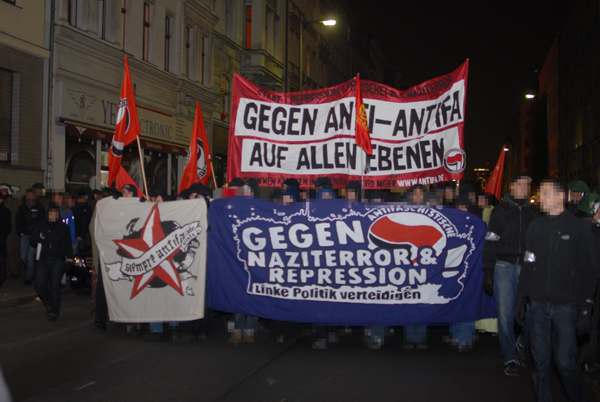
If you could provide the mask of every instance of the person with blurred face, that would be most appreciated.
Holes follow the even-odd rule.
[[[492,210],[483,249],[484,291],[495,298],[498,321],[498,338],[500,343],[505,376],[519,376],[520,367],[526,365],[528,354],[527,350],[529,346],[527,326],[523,327],[519,337],[515,337],[514,319],[515,295],[525,251],[525,241],[530,223],[539,216],[539,211],[531,204],[529,196],[532,178],[523,173],[518,173],[512,178],[510,186],[510,193],[504,195],[503,202]]]
[[[39,223],[33,231],[30,237],[30,243],[36,247],[36,261],[35,290],[46,308],[46,315],[50,321],[55,321],[59,316],[61,304],[61,280],[64,272],[69,270],[73,263],[73,250],[71,241],[70,228],[61,220],[58,206],[50,205],[48,212],[48,219]]]
[[[126,198],[133,198],[137,197],[137,189],[132,185],[125,185],[121,190],[122,196]]]
[[[523,323],[528,306],[533,369],[532,376],[535,395],[538,401],[549,401],[553,400],[551,379],[553,375],[553,366],[557,370],[564,389],[570,401],[587,401],[588,397],[577,360],[577,336],[588,336],[591,328],[591,311],[597,276],[597,264],[592,233],[588,224],[566,210],[567,190],[557,179],[544,179],[540,187],[540,208],[546,214],[531,222],[526,239],[526,250],[515,306],[517,322]]]

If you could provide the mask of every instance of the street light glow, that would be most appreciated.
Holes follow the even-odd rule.
[[[530,93],[529,93],[524,96],[528,99],[532,99],[535,98],[535,95]]]
[[[323,25],[330,26],[336,25],[336,20],[332,19],[330,20],[326,20],[322,21]]]

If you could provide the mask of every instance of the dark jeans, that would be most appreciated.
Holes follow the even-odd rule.
[[[35,289],[38,295],[48,310],[48,313],[58,315],[60,310],[61,300],[61,280],[64,273],[64,268],[65,264],[64,260],[54,259],[56,260],[44,261],[36,261],[35,270]]]
[[[575,325],[577,314],[577,307],[570,305],[554,305],[531,302],[529,314],[531,352],[533,357],[533,381],[535,394],[538,401],[553,401],[551,380],[553,361],[570,401],[587,401],[587,393],[577,361],[577,350]]]

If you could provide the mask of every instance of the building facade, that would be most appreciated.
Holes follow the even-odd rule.
[[[383,57],[369,36],[351,35],[352,31],[343,20],[346,0],[52,0],[33,2],[2,0],[0,4],[0,44],[3,56],[0,63],[3,82],[2,114],[10,119],[2,121],[4,133],[0,145],[0,175],[14,179],[23,188],[40,181],[49,189],[74,192],[108,186],[108,152],[115,126],[126,57],[129,65],[141,129],[140,150],[135,142],[124,150],[123,165],[139,186],[143,188],[142,165],[148,188],[163,183],[172,195],[177,192],[191,133],[197,102],[201,107],[219,187],[227,181],[226,172],[233,75],[240,74],[260,87],[281,92],[314,89],[339,84],[361,72],[362,79],[383,80]],[[338,18],[337,26],[327,27],[317,21]]]
[[[600,183],[600,121],[600,81],[597,76],[600,66],[600,4],[596,1],[586,0],[568,3],[568,19],[564,29],[560,34],[558,47],[559,95],[560,104],[558,121],[559,127],[558,153],[559,175],[568,180],[583,180],[592,189]]]
[[[37,1],[13,0],[15,1],[0,1],[0,68],[0,183],[7,183],[21,188],[14,196],[22,197],[26,188],[36,183],[43,183],[46,179],[46,159],[48,143],[48,109],[50,50],[49,26],[50,2],[41,0]]]

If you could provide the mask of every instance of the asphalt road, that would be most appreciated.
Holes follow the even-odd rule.
[[[69,294],[64,296],[60,320],[48,323],[41,305],[35,303],[0,309],[0,365],[15,401],[284,401],[479,401],[534,401],[529,369],[520,377],[507,377],[503,374],[497,338],[489,334],[481,334],[472,351],[460,353],[441,341],[448,329],[434,326],[429,332],[429,348],[425,350],[405,350],[402,346],[402,329],[397,327],[381,350],[370,350],[363,345],[358,327],[352,334],[340,337],[339,343],[324,350],[313,350],[310,331],[299,331],[296,338],[286,343],[275,343],[266,327],[259,332],[255,343],[235,345],[227,341],[226,323],[228,315],[218,314],[206,338],[182,341],[150,339],[111,325],[108,331],[98,333],[90,330],[90,296]],[[600,400],[600,374],[585,374],[591,401]],[[555,401],[567,401],[559,383],[555,378]]]

